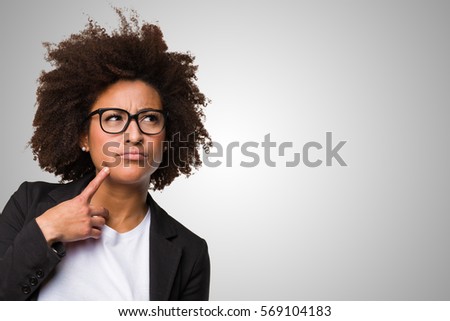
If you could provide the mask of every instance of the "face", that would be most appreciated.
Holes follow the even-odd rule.
[[[120,112],[102,115],[96,114],[91,117],[88,133],[82,138],[80,143],[90,154],[97,171],[105,166],[110,167],[110,179],[123,184],[149,183],[151,174],[155,172],[162,160],[163,152],[163,143],[165,136],[165,129],[155,135],[144,134],[139,128],[137,122],[139,121],[144,131],[156,118],[150,114],[140,114],[137,120],[132,119],[124,132],[117,134],[106,133],[103,129],[107,130],[107,121],[114,127],[121,120],[126,119],[127,116]],[[99,95],[96,101],[91,108],[90,112],[103,108],[120,108],[133,115],[144,109],[162,110],[162,103],[158,92],[151,86],[141,80],[129,81],[121,80],[112,85]],[[102,117],[103,130],[100,124],[100,117]]]

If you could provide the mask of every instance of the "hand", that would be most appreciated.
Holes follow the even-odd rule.
[[[101,235],[101,228],[104,226],[109,214],[108,210],[102,207],[97,207],[90,205],[92,197],[109,174],[109,168],[104,167],[79,195],[67,201],[61,203],[45,212],[40,216],[36,218],[36,222],[41,229],[49,245],[59,241],[62,242],[72,242],[91,238],[98,239]]]

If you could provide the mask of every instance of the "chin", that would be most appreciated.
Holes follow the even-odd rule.
[[[122,184],[133,184],[145,182],[149,183],[151,174],[157,169],[145,167],[147,168],[143,168],[136,165],[137,166],[132,165],[128,167],[124,167],[118,166],[120,167],[111,168],[111,172],[110,177],[115,181]]]

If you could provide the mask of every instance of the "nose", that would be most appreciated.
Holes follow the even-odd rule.
[[[125,143],[133,144],[134,145],[141,143],[143,139],[143,135],[138,126],[137,121],[136,119],[131,119],[131,120],[124,134],[125,139]]]

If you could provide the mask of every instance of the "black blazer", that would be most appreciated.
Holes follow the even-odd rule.
[[[48,246],[44,237],[35,220],[40,215],[50,208],[79,194],[94,176],[87,176],[77,181],[66,184],[53,184],[41,182],[30,183],[25,181],[9,200],[0,216],[0,300],[37,300],[40,285],[52,275],[57,264],[64,259],[64,246],[60,243],[55,244],[56,251]],[[147,200],[151,213],[150,244],[150,300],[154,301],[163,300],[209,300],[210,264],[207,245],[205,241],[190,231],[166,213],[148,194]]]

